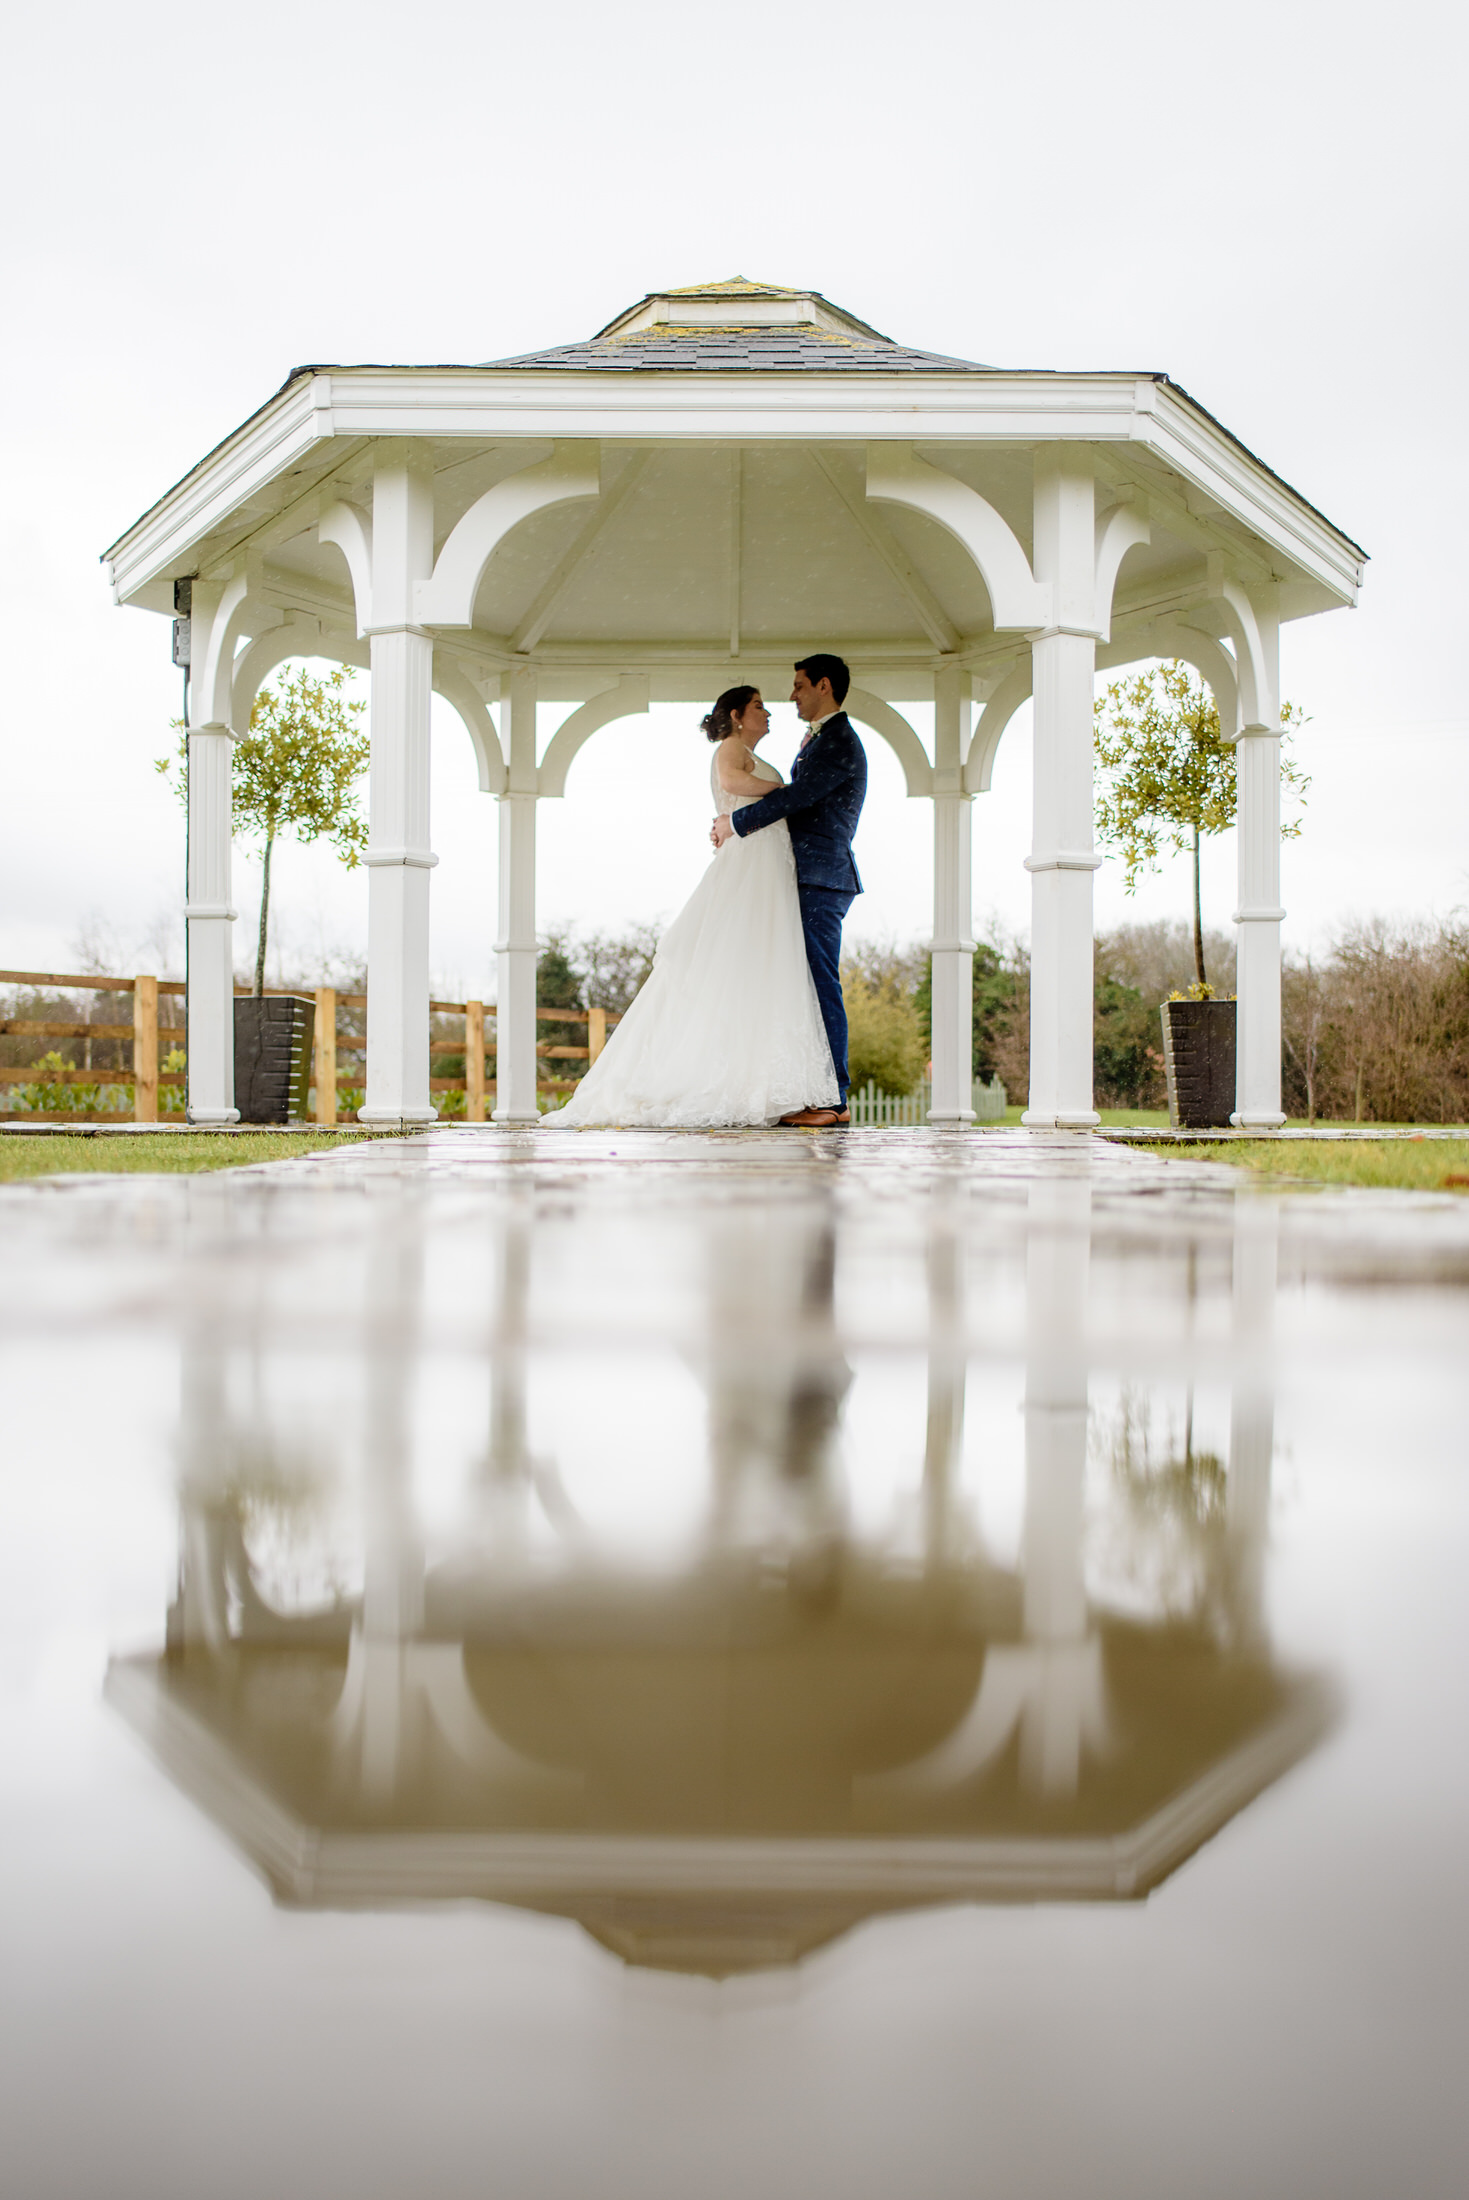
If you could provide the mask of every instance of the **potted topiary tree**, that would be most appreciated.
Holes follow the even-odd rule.
[[[365,705],[342,695],[347,673],[339,667],[318,681],[302,668],[275,689],[262,689],[253,705],[249,731],[236,743],[233,762],[232,818],[234,829],[263,843],[263,872],[252,995],[235,1001],[235,1102],[246,1122],[282,1122],[305,1112],[315,1003],[307,996],[264,996],[273,848],[281,837],[331,840],[348,869],[356,866],[366,845],[368,826],[358,807],[357,786],[369,756],[369,737],[357,726]],[[180,742],[179,794],[186,801],[187,735]],[[167,776],[173,768],[173,759],[162,759],[156,768]]]
[[[1217,706],[1210,690],[1186,664],[1173,659],[1133,678],[1111,684],[1095,705],[1095,749],[1099,780],[1095,816],[1097,838],[1124,858],[1126,892],[1133,894],[1142,871],[1160,868],[1166,854],[1191,853],[1195,982],[1160,1005],[1170,1117],[1175,1126],[1198,1128],[1228,1124],[1234,1107],[1236,1044],[1234,997],[1217,998],[1205,966],[1200,859],[1202,838],[1224,832],[1236,822],[1238,791],[1236,748],[1222,737]],[[1282,779],[1301,805],[1309,783],[1287,756],[1282,759]],[[1305,722],[1294,704],[1281,709],[1282,729]],[[1299,813],[1282,822],[1282,838],[1296,837],[1302,828]]]

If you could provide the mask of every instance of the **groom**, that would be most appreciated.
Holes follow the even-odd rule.
[[[712,836],[717,848],[734,833],[742,837],[787,817],[794,854],[805,946],[840,1090],[838,1107],[811,1107],[781,1118],[782,1123],[809,1128],[849,1124],[847,1023],[840,982],[841,928],[852,900],[863,890],[850,847],[865,798],[867,771],[865,752],[842,706],[850,686],[849,668],[838,656],[819,652],[797,663],[791,699],[807,729],[788,782],[765,797],[715,821]]]

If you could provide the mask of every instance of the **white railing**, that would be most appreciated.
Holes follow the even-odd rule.
[[[996,1074],[987,1083],[975,1082],[973,1089],[973,1104],[977,1122],[1004,1123],[1008,1101],[1008,1094],[1005,1086]]]
[[[914,1092],[904,1095],[895,1095],[880,1091],[872,1081],[849,1092],[849,1106],[852,1124],[867,1126],[914,1126],[926,1123],[931,1102],[931,1084],[926,1079]],[[997,1077],[986,1083],[977,1083],[974,1088],[973,1104],[978,1122],[1004,1122],[1007,1103],[1006,1089]]]
[[[926,1080],[914,1092],[904,1095],[887,1094],[871,1082],[850,1092],[848,1101],[852,1124],[865,1126],[918,1125],[926,1122],[932,1088]]]

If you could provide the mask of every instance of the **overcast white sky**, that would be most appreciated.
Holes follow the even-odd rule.
[[[1286,849],[1287,942],[1319,944],[1354,915],[1442,914],[1469,901],[1469,707],[1466,703],[1464,11],[1441,6],[1238,0],[1228,9],[1009,4],[639,4],[353,6],[347,10],[70,7],[28,8],[7,33],[5,455],[0,966],[66,968],[89,927],[129,968],[155,966],[182,894],[182,820],[152,768],[180,702],[164,620],[111,607],[97,553],[302,361],[476,361],[584,337],[647,289],[740,273],[818,288],[901,341],[1002,366],[1165,369],[1373,554],[1362,606],[1287,629],[1284,688],[1312,715],[1299,752],[1314,780],[1305,837]],[[567,801],[543,807],[540,919],[607,926],[676,909],[705,861],[707,751],[682,713],[610,728],[582,753]],[[435,735],[435,984],[480,993],[492,988],[495,805],[476,793],[466,737],[449,717]],[[889,752],[872,742],[873,788],[857,851],[869,884],[859,929],[906,939],[925,930],[929,865],[926,804],[905,805]],[[1029,732],[1022,718],[1003,743],[993,793],[975,805],[976,916],[1023,929],[1028,915]],[[279,857],[281,936],[299,975],[364,943],[366,886],[322,851]],[[1185,910],[1182,865],[1127,903],[1111,863],[1097,877],[1098,922]],[[1207,916],[1224,923],[1232,906],[1232,844],[1210,851]],[[253,920],[257,871],[246,858],[236,872],[242,935]],[[768,753],[786,762],[795,720],[782,712]]]

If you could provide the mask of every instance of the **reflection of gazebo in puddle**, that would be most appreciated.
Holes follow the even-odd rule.
[[[1129,1625],[1104,1623],[1075,1705],[1057,1705],[1057,1674],[1024,1643],[988,1644],[957,1611],[952,1588],[873,1581],[862,1611],[824,1614],[781,1629],[760,1618],[758,1588],[692,1604],[665,1633],[644,1600],[518,1613],[485,1637],[416,1643],[395,1663],[391,1707],[325,1646],[239,1645],[231,1657],[118,1661],[108,1690],[178,1781],[241,1846],[285,1903],[336,1908],[476,1897],[569,1916],[628,1961],[721,1974],[791,1961],[872,1914],[950,1902],[1112,1899],[1145,1895],[1311,1746],[1324,1728],[1322,1691],[1260,1661]],[[1086,1744],[1075,1786],[1049,1791],[1037,1772],[1048,1731],[1077,1713]],[[399,1762],[385,1781],[366,1762],[390,1718]]]
[[[1268,1332],[1275,1255],[1267,1218],[1241,1205],[1234,1249],[1235,1360],[1226,1529],[1230,1624],[1124,1619],[1091,1606],[1082,1567],[1087,1376],[1082,1324],[1090,1239],[1089,1190],[1084,1181],[1031,1187],[1025,1522],[1020,1568],[1000,1567],[944,1528],[963,1420],[952,1268],[941,1240],[932,1253],[925,1550],[904,1566],[843,1533],[820,1490],[850,1373],[836,1337],[830,1233],[791,1218],[778,1253],[801,1313],[773,1308],[771,1330],[798,1343],[740,1359],[741,1383],[759,1366],[766,1389],[755,1413],[715,1362],[708,1370],[712,1452],[741,1474],[740,1447],[793,1496],[794,1540],[739,1533],[740,1503],[717,1501],[711,1539],[674,1571],[636,1576],[587,1547],[550,1571],[482,1551],[428,1567],[394,1476],[397,1377],[391,1350],[374,1355],[378,1466],[370,1476],[365,1593],[333,1614],[284,1619],[258,1595],[236,1505],[185,1481],[184,1563],[165,1656],[115,1661],[108,1693],[178,1781],[237,1841],[285,1903],[332,1907],[480,1898],[570,1917],[628,1961],[720,1975],[790,1961],[878,1912],[958,1902],[1142,1897],[1311,1747],[1330,1715],[1321,1681],[1280,1669],[1258,1611],[1271,1444]],[[494,1448],[499,1471],[529,1463],[522,1415],[526,1247],[507,1226]],[[384,1330],[412,1362],[411,1321],[393,1317]],[[209,1383],[190,1389],[209,1440]]]

